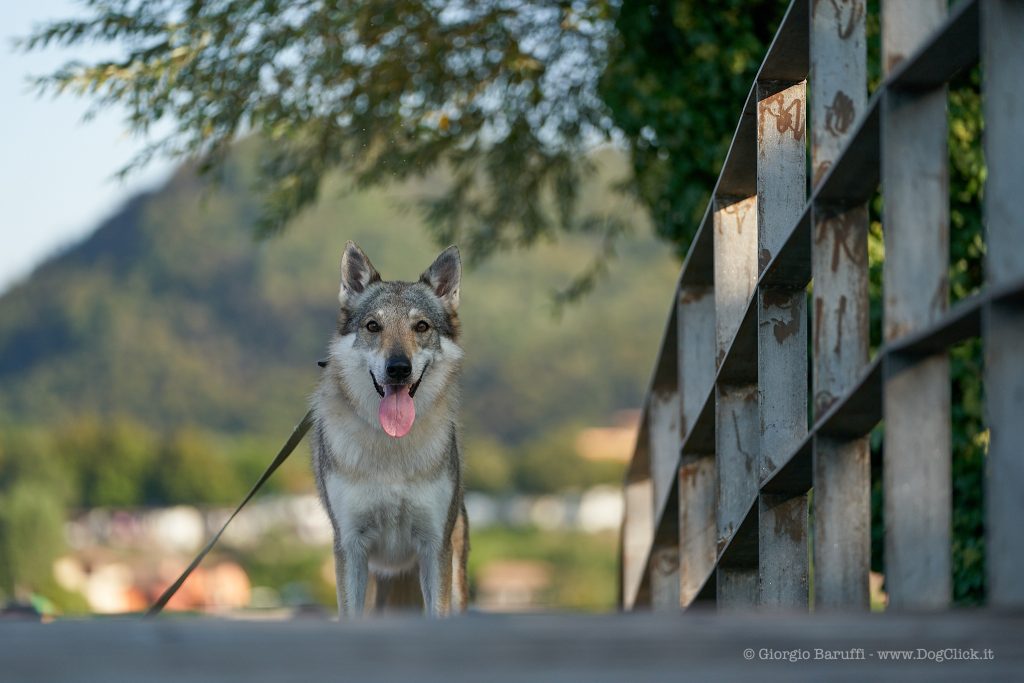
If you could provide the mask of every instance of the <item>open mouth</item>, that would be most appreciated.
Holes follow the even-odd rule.
[[[417,390],[430,363],[427,361],[419,378],[410,387],[408,392],[410,397],[414,397]],[[386,393],[384,387],[378,383],[372,371],[369,372],[369,373],[375,389],[380,396],[384,398]],[[402,387],[407,385],[385,385],[391,387]]]
[[[370,375],[376,390],[381,397],[378,417],[382,429],[390,436],[394,438],[400,438],[407,434],[411,428],[415,419],[415,406],[412,400],[430,363],[427,363],[416,382],[412,384],[387,384],[381,387],[371,370]]]

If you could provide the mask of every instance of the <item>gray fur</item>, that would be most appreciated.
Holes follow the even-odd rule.
[[[461,358],[457,312],[461,271],[454,246],[443,252],[418,282],[384,282],[360,248],[349,242],[343,255],[338,329],[329,347],[329,359],[312,402],[314,415],[313,466],[318,491],[334,529],[339,615],[361,615],[367,602],[382,600],[383,592],[374,595],[374,575],[385,578],[417,569],[426,613],[440,617],[451,611],[453,599],[458,609],[465,607],[465,565],[468,542],[462,482],[458,422],[458,377]],[[417,416],[408,434],[398,440],[386,435],[374,414],[380,400],[376,386],[383,378],[384,359],[400,352],[411,359],[414,374],[404,383],[411,384]]]

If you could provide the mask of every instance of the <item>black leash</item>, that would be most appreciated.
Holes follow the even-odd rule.
[[[291,454],[302,440],[312,424],[312,411],[309,411],[296,426],[288,439],[276,456],[220,529],[210,540],[181,574],[172,585],[168,587],[147,611],[145,617],[152,617],[160,613],[166,604],[180,588],[192,572],[201,562],[217,542],[229,524],[269,478]]]

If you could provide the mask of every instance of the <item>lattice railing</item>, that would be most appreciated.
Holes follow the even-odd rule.
[[[1024,1],[973,0],[948,9],[945,0],[883,0],[881,14],[884,81],[868,99],[864,0],[793,0],[751,88],[711,202],[683,266],[644,410],[637,447],[626,478],[621,565],[622,607],[676,608],[707,599],[721,606],[807,607],[812,560],[816,608],[868,608],[871,524],[869,432],[884,419],[885,576],[891,606],[903,608],[943,608],[951,603],[951,399],[948,348],[973,337],[983,336],[989,444],[985,490],[989,603],[1024,606],[1024,533],[1018,526],[1024,519],[1024,213],[1015,200],[1024,187]],[[948,307],[949,237],[947,82],[981,60],[987,178],[985,193],[986,282],[982,292]],[[880,189],[883,201],[884,263],[884,344],[869,357],[868,202]],[[808,539],[809,492],[813,489],[814,539]],[[810,191],[805,116],[810,122]]]

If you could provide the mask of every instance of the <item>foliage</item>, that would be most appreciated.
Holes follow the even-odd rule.
[[[989,434],[984,423],[982,344],[976,339],[954,347],[950,352],[952,392],[952,470],[953,492],[952,531],[953,540],[952,555],[954,601],[959,604],[982,604],[985,594],[983,482]],[[948,124],[950,191],[950,256],[949,279],[950,298],[954,303],[977,292],[983,283],[984,246],[981,201],[986,173],[982,143],[982,124],[979,69],[975,68],[950,84]],[[872,347],[881,344],[884,244],[883,227],[880,220],[881,196],[873,202],[869,245]],[[872,567],[877,571],[884,571],[884,541],[883,492],[877,480],[873,488]],[[883,425],[872,440],[875,462],[880,461]]]
[[[418,185],[325,199],[300,219],[297,229],[276,241],[272,248],[256,249],[237,227],[256,211],[257,200],[248,189],[258,149],[244,147],[228,161],[226,182],[212,190],[186,168],[163,190],[136,200],[87,239],[41,267],[29,280],[0,296],[0,417],[9,422],[41,425],[128,416],[165,438],[192,425],[236,438],[251,434],[267,454],[304,411],[335,316],[339,255],[346,239],[357,239],[386,278],[415,278],[435,254],[415,216],[401,210],[401,204],[421,191]],[[466,274],[463,290],[464,390],[468,441],[484,435],[512,448],[566,423],[597,424],[613,411],[638,405],[658,341],[664,294],[674,281],[676,266],[666,250],[651,239],[636,239],[623,246],[617,265],[622,278],[601,283],[590,298],[564,310],[559,321],[551,318],[550,292],[567,272],[586,263],[587,239],[577,236],[529,253],[508,253]],[[126,451],[124,467],[101,475],[97,485],[117,487],[116,479],[144,465],[126,462],[142,455]],[[595,183],[581,188],[581,201],[596,209],[609,200]],[[595,158],[604,177],[616,175],[623,164],[617,156]],[[82,424],[81,440],[101,437]],[[125,493],[124,504],[135,504],[138,495]],[[97,454],[82,457],[102,458],[103,443],[96,443]]]
[[[552,570],[552,582],[547,605],[581,611],[607,611],[615,608],[616,594],[616,537],[612,534],[590,534],[572,531],[541,531],[531,527],[519,528],[492,527],[471,532],[472,551],[469,560],[469,573],[471,577],[479,577],[481,567],[491,562],[500,560],[535,561],[549,565]]]
[[[574,439],[581,426],[570,424],[521,445],[512,483],[511,490],[535,494],[553,491],[581,491],[597,484],[621,481],[624,474],[623,463],[612,461],[590,461],[577,454],[574,448]]]
[[[87,0],[83,17],[52,22],[20,42],[26,50],[104,42],[124,48],[123,58],[88,64],[74,61],[36,82],[41,92],[71,92],[91,98],[97,108],[124,106],[131,131],[145,136],[166,121],[172,133],[151,142],[132,164],[143,164],[154,155],[198,156],[204,168],[218,167],[239,137],[253,132],[266,140],[259,168],[263,202],[256,228],[259,235],[275,234],[319,197],[330,172],[340,168],[362,188],[424,175],[443,165],[452,174],[443,191],[423,201],[424,216],[440,242],[459,242],[475,260],[499,248],[532,244],[558,230],[591,232],[611,239],[626,226],[610,214],[577,212],[580,181],[593,171],[582,151],[609,137],[612,123],[595,89],[606,53],[612,8],[606,0],[549,3],[536,0],[491,0],[451,3],[441,0],[367,0],[359,3],[163,0]]]
[[[953,579],[955,601],[962,604],[981,604],[985,597],[984,526],[983,485],[989,433],[984,423],[982,343],[976,339],[952,349],[950,355],[952,384],[953,460]],[[949,106],[950,193],[950,262],[949,279],[951,299],[955,302],[977,292],[983,283],[984,241],[981,203],[986,173],[982,142],[982,124],[979,69],[976,68],[950,85]]]
[[[716,179],[750,83],[786,4],[769,0],[738,0],[717,4],[711,12],[688,0],[654,0],[647,2],[624,2],[616,22],[618,32],[601,84],[601,93],[630,144],[634,172],[630,185],[649,212],[657,233],[675,244],[680,256],[686,251]],[[951,351],[954,410],[953,418],[954,532],[953,556],[955,601],[975,604],[984,598],[984,577],[982,483],[987,434],[983,424],[980,375],[981,360],[980,343],[971,343]],[[976,291],[981,283],[983,254],[981,200],[985,171],[981,141],[982,125],[978,69],[950,85],[949,116],[951,249],[950,292],[954,302]],[[884,240],[880,216],[881,199],[876,197],[869,237],[872,347],[881,343]],[[873,89],[880,81],[880,33],[877,2],[871,2],[867,19],[869,81]],[[880,489],[876,487],[873,506],[874,568],[884,570],[881,537],[883,525]],[[875,439],[876,462],[881,440]]]
[[[291,5],[253,0],[201,3],[91,0],[89,18],[52,24],[24,42],[29,48],[99,39],[128,45],[129,55],[119,63],[72,65],[40,82],[42,89],[70,89],[93,96],[98,105],[125,104],[137,133],[168,117],[177,128],[148,151],[198,155],[220,170],[234,198],[251,185],[224,160],[233,140],[250,130],[273,142],[259,151],[264,202],[219,202],[215,227],[260,214],[259,234],[274,233],[332,185],[330,169],[344,168],[357,186],[367,188],[397,179],[423,178],[417,200],[435,237],[462,242],[476,261],[493,251],[583,232],[600,238],[545,250],[543,281],[584,245],[600,254],[568,291],[576,297],[594,287],[627,221],[608,203],[580,211],[593,157],[580,154],[598,142],[616,138],[630,148],[631,172],[620,182],[646,209],[657,233],[684,254],[712,188],[756,67],[782,14],[783,0],[729,0],[708,8],[690,0],[625,1],[619,8],[603,0],[549,3],[492,0],[472,5],[369,1],[344,8],[316,3]],[[104,410],[154,394],[153,386],[179,387],[161,400],[178,421],[212,413],[220,429],[268,422],[281,413],[236,397],[266,393],[237,390],[247,370],[233,360],[213,371],[197,360],[216,348],[221,359],[253,344],[277,350],[256,360],[280,369],[267,374],[282,381],[281,349],[309,351],[279,330],[298,329],[297,339],[313,338],[308,320],[324,292],[306,285],[304,265],[320,263],[296,243],[277,245],[282,257],[249,259],[232,243],[231,258],[220,261],[206,249],[175,251],[153,231],[154,252],[188,260],[194,279],[174,260],[159,261],[144,274],[125,266],[120,279],[79,268],[71,306],[55,297],[63,281],[43,278],[31,296],[6,298],[9,321],[0,320],[0,379],[15,376],[33,388],[32,400],[16,389],[0,392],[0,403],[24,415],[62,409],[67,391],[66,368],[42,369],[41,362],[70,347],[70,358],[95,335],[115,349],[139,330],[117,328],[127,292],[108,293],[126,277],[159,291],[168,286],[182,315],[142,334],[152,343],[144,353],[98,357],[115,382],[123,360],[145,369],[116,390],[74,387]],[[520,326],[538,308],[532,295],[508,287],[480,294],[487,305],[466,312],[487,322],[466,338],[484,346],[497,340],[502,351],[467,372],[470,427],[497,437],[483,444],[479,482],[483,487],[537,486],[540,470],[562,479],[580,475],[559,458],[555,428],[577,410],[592,416],[617,401],[635,403],[637,390],[622,370],[644,377],[624,330],[661,330],[639,311],[662,313],[649,303],[565,311],[569,324],[587,334],[587,345],[558,345],[557,334],[535,341]],[[984,596],[982,479],[987,437],[981,415],[980,346],[974,342],[951,352],[954,402],[954,580],[956,600],[976,603]],[[977,70],[950,89],[951,295],[957,301],[980,286],[983,254],[980,202],[985,176]],[[873,345],[880,343],[883,238],[876,200],[869,238]],[[873,88],[880,78],[878,3],[871,1],[867,18],[870,80]],[[504,263],[489,271],[497,282],[526,282],[538,270],[511,270]],[[151,211],[144,221],[181,235],[189,232],[165,212]],[[606,320],[617,321],[610,362],[585,352],[608,341]],[[521,470],[498,465],[524,443],[534,443]],[[257,320],[229,342],[216,321]],[[232,291],[213,306],[203,305],[209,281]],[[142,360],[154,367],[179,367],[186,378],[154,378]],[[219,386],[234,387],[237,411],[226,414]],[[180,350],[181,329],[211,345]],[[299,221],[305,231],[325,220],[315,207]],[[30,329],[33,344],[21,336],[29,315],[48,322]],[[651,345],[640,343],[641,367],[649,367]],[[883,527],[876,494],[875,537]],[[119,390],[132,381],[145,388],[139,393]],[[367,214],[339,213],[366,225]],[[408,231],[384,232],[417,243]]]
[[[284,605],[296,607],[316,603],[334,610],[336,603],[333,564],[333,556],[329,547],[318,547],[300,543],[293,536],[277,533],[265,535],[255,547],[228,551],[225,555],[238,562],[244,567],[254,587],[271,588],[280,592],[279,598]]]
[[[731,0],[710,5],[692,0],[655,0],[644,2],[624,1],[616,21],[617,34],[600,85],[600,94],[612,111],[613,119],[629,141],[634,173],[627,185],[649,211],[656,233],[676,246],[678,255],[683,256],[698,226],[723,163],[741,109],[764,54],[788,3],[783,0]]]
[[[22,479],[0,492],[0,591],[11,597],[52,584],[52,563],[64,547],[63,530],[63,518],[64,510],[60,500],[48,482],[28,479]]]

